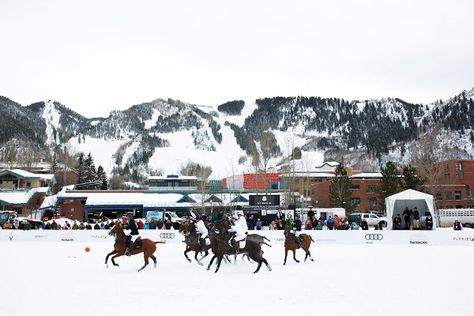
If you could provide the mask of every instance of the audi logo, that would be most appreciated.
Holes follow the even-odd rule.
[[[160,238],[165,239],[174,239],[175,235],[174,233],[160,233]]]
[[[368,233],[370,234],[365,234],[365,239],[368,240],[383,240],[383,234],[373,233]]]

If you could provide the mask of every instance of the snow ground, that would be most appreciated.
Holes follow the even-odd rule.
[[[474,308],[472,297],[474,250],[465,246],[450,246],[312,245],[314,262],[296,263],[290,258],[284,267],[282,244],[264,248],[266,258],[274,269],[270,273],[264,265],[258,274],[252,274],[257,264],[242,263],[239,258],[238,264],[223,264],[217,274],[194,263],[188,263],[183,256],[184,244],[172,243],[157,246],[158,265],[155,270],[151,264],[139,274],[136,270],[143,264],[143,256],[116,259],[121,267],[105,267],[104,260],[107,253],[112,250],[112,240],[104,242],[87,243],[75,242],[0,242],[2,280],[0,288],[0,299],[2,303],[2,315],[108,315],[238,315],[365,315],[472,315]],[[297,255],[301,260],[304,254],[300,250]],[[84,251],[85,247],[91,247],[89,254]]]

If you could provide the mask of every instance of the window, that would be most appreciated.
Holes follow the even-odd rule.
[[[360,190],[360,185],[356,184],[352,184],[351,186],[351,190]]]
[[[456,174],[456,179],[464,179],[464,175],[462,171],[457,171]]]
[[[448,200],[452,200],[452,192],[448,191],[449,192],[445,192],[445,199]]]
[[[377,204],[377,199],[375,197],[371,197],[369,198],[368,199],[368,204],[371,209],[372,209],[376,208]]]
[[[446,164],[444,166],[444,171],[445,173],[449,173],[449,166],[450,165]]]
[[[455,191],[455,200],[461,200],[461,191]]]
[[[467,186],[466,184],[465,193],[467,197],[471,197],[471,195],[472,193],[470,188],[468,184]]]
[[[372,185],[371,185],[367,187],[367,192],[376,192],[376,186]]]
[[[462,171],[462,164],[459,162],[458,161],[455,165],[455,170],[458,171]]]
[[[360,198],[351,198],[351,201],[352,205],[359,205],[360,203]]]

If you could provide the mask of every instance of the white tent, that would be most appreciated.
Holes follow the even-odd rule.
[[[386,211],[388,223],[387,224],[387,229],[392,229],[393,225],[393,217],[399,214],[403,220],[402,214],[405,208],[412,209],[416,207],[420,214],[420,217],[424,216],[425,212],[430,212],[433,219],[433,230],[436,229],[437,224],[434,215],[434,200],[433,196],[425,193],[410,189],[406,190],[388,197],[385,200]]]

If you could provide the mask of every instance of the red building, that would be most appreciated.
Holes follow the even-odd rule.
[[[360,211],[378,210],[380,204],[377,192],[380,185],[380,180],[383,176],[379,173],[354,173],[350,178],[352,182],[351,192],[352,190],[352,203],[356,205],[356,209]],[[326,174],[311,185],[312,201],[316,207],[330,207],[329,197],[331,190],[331,181],[335,174]]]
[[[474,208],[474,197],[473,193],[474,183],[474,160],[447,160],[439,163],[433,167],[433,174],[429,176],[424,176],[427,184],[423,186],[422,191],[435,195],[436,207],[440,209],[459,208]],[[352,174],[348,171],[352,184],[352,202],[358,205],[357,210],[363,211],[380,209],[381,200],[377,193],[382,175],[379,173],[356,173]],[[316,181],[311,183],[312,200],[315,206],[324,207],[329,207],[329,196],[331,185],[331,180],[335,175],[329,172],[324,174]]]
[[[435,195],[436,205],[438,209],[459,208],[470,208],[474,207],[474,199],[472,190],[474,187],[474,160],[447,160],[437,164],[434,168],[430,183],[424,186],[424,191],[429,193],[431,192]]]

